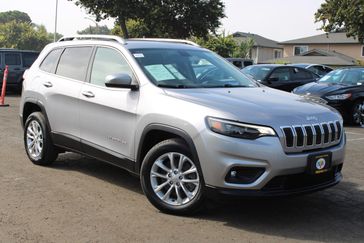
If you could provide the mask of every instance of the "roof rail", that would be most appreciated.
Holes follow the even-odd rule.
[[[68,41],[79,40],[102,40],[111,41],[115,41],[121,44],[125,44],[125,40],[122,38],[118,36],[112,35],[76,35],[72,36],[69,36],[63,37],[58,40],[58,42]]]
[[[128,40],[148,41],[158,41],[162,42],[179,43],[186,44],[198,47],[200,47],[199,45],[194,42],[187,40],[179,39],[175,39],[159,38],[132,38]]]

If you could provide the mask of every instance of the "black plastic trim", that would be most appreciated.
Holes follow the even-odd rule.
[[[135,162],[128,158],[120,154],[103,147],[97,145],[85,140],[76,137],[68,134],[52,132],[52,139],[55,145],[63,148],[70,151],[82,154],[86,156],[106,162],[116,166],[127,170],[135,174]]]
[[[206,185],[206,190],[208,198],[216,199],[220,199],[224,198],[229,197],[236,199],[241,198],[252,198],[277,197],[292,196],[304,194],[311,193],[325,189],[333,186],[337,184],[342,180],[342,176],[341,172],[337,172],[335,176],[334,180],[316,185],[297,189],[283,190],[266,191],[260,190],[236,189],[220,188]]]
[[[191,137],[184,131],[178,128],[172,126],[161,124],[150,124],[144,128],[143,132],[140,139],[139,144],[137,151],[137,157],[135,166],[135,170],[139,175],[142,161],[141,160],[143,144],[146,136],[149,132],[154,131],[159,131],[166,132],[177,135],[185,140],[193,156],[193,160],[198,162],[199,164],[199,160],[196,148]]]

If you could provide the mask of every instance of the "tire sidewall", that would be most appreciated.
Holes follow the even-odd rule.
[[[30,114],[25,123],[24,130],[24,137],[23,139],[26,152],[29,158],[33,163],[38,164],[42,163],[45,158],[45,155],[48,148],[48,139],[49,139],[46,125],[45,120],[45,119],[42,113],[38,112],[33,112],[35,113]],[[43,136],[43,148],[40,155],[36,158],[32,157],[29,153],[27,143],[27,130],[30,123],[34,120],[38,122],[41,128]]]
[[[194,212],[199,209],[203,202],[204,188],[204,181],[199,162],[196,160],[196,156],[193,156],[188,147],[178,140],[170,139],[171,140],[166,140],[156,145],[148,152],[143,161],[140,175],[142,188],[144,193],[152,204],[156,207],[162,211],[169,213],[176,214],[190,214]],[[196,165],[199,176],[200,182],[200,187],[195,197],[191,201],[184,205],[178,206],[169,205],[161,200],[155,193],[151,185],[150,178],[150,172],[153,165],[156,160],[162,155],[169,152],[173,152],[180,153],[188,157]]]

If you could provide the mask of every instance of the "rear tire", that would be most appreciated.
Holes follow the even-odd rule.
[[[34,164],[39,165],[49,165],[58,158],[58,152],[52,142],[49,130],[46,124],[45,116],[40,112],[35,112],[30,114],[25,123],[24,130],[24,144],[26,152],[29,158]]]
[[[157,144],[148,152],[143,161],[141,171],[141,185],[144,192],[150,202],[157,208],[163,212],[178,215],[189,215],[194,213],[201,209],[204,203],[204,182],[198,161],[193,161],[193,156],[189,149],[181,139],[168,139]]]

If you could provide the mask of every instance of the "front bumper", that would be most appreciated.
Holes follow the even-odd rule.
[[[341,171],[342,165],[340,165],[335,167],[330,171],[322,175],[316,176],[311,176],[304,173],[284,176],[279,176],[274,178],[264,187],[260,190],[248,190],[234,189],[218,188],[209,186],[208,185],[206,189],[208,197],[215,199],[223,198],[228,197],[237,198],[242,197],[246,198],[247,197],[255,198],[264,197],[276,197],[291,196],[310,193],[322,190],[333,186],[337,184],[342,180],[342,176]]]
[[[338,183],[341,179],[341,168],[345,157],[345,134],[343,135],[340,143],[332,147],[327,148],[312,152],[306,152],[294,154],[289,154],[285,153],[278,137],[263,137],[256,140],[249,140],[233,138],[217,134],[206,129],[195,140],[202,171],[205,182],[207,188],[214,189],[225,194],[235,193],[246,195],[254,194],[269,195],[284,195],[301,193],[324,189]],[[323,181],[318,181],[312,185],[297,187],[275,188],[278,190],[267,190],[270,185],[278,178],[287,177],[295,177],[301,175],[305,175],[307,170],[308,156],[314,153],[323,153],[326,152],[332,152],[332,170],[339,174],[332,175],[332,179],[328,179]],[[244,167],[263,168],[266,170],[253,182],[248,184],[228,183],[225,178],[228,172],[234,167]],[[302,180],[311,178],[302,177]],[[335,167],[340,169],[336,171]]]

